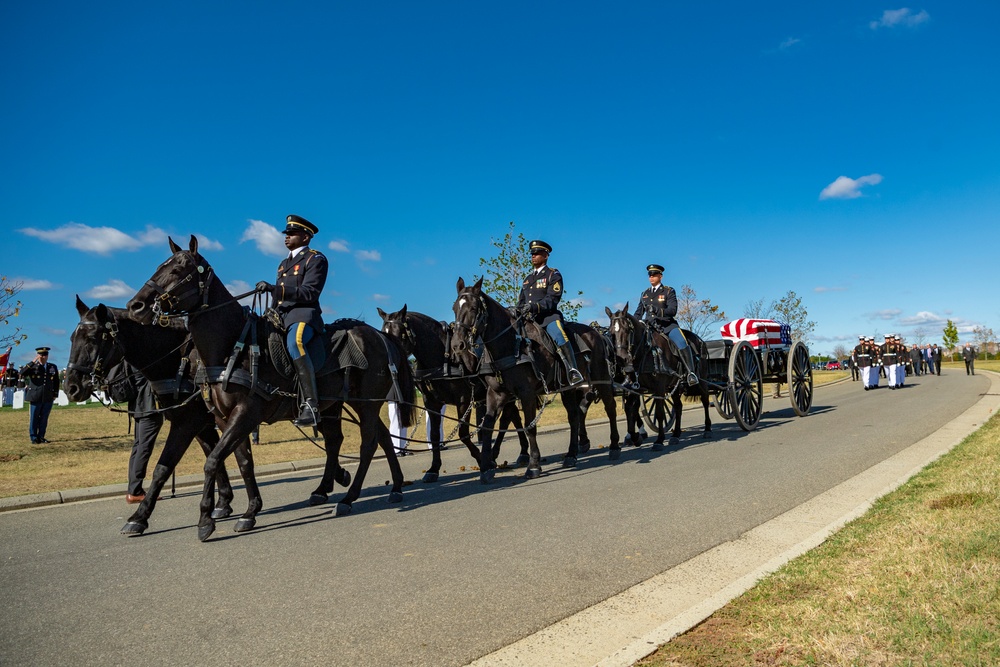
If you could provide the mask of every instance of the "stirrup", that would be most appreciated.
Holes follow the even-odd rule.
[[[297,426],[317,426],[319,423],[319,417],[318,410],[307,402],[301,405],[299,416],[293,419],[292,423]]]
[[[695,386],[699,384],[699,380],[697,375],[693,372],[689,372],[687,376],[687,384],[690,386]]]
[[[575,386],[582,383],[584,379],[582,375],[578,369],[574,368],[570,368],[567,372],[567,376],[568,380],[570,386]]]

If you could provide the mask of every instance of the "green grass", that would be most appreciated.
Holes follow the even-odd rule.
[[[655,654],[637,664],[644,667],[789,665],[850,665],[854,666],[951,665],[986,666],[1000,663],[1000,415],[994,415],[984,426],[900,488],[877,501],[870,511],[844,528],[819,547],[793,561],[698,626],[661,647]]]

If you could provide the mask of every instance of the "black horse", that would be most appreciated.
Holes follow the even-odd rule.
[[[413,356],[416,362],[415,379],[424,396],[424,402],[428,412],[432,445],[432,464],[423,477],[423,482],[434,482],[438,480],[441,466],[440,441],[442,409],[445,405],[455,405],[459,416],[458,436],[479,465],[480,461],[479,449],[470,436],[470,424],[471,406],[485,400],[486,387],[477,374],[468,374],[462,364],[450,362],[450,348],[451,328],[423,313],[411,311],[405,305],[398,311],[389,314],[378,308],[378,312],[383,321],[383,331],[395,340],[406,353]],[[523,431],[520,413],[513,403],[504,406],[500,418],[500,431],[493,449],[494,461],[498,456],[505,429],[511,423],[516,428],[521,445],[521,451],[516,465],[528,465],[528,440]]]
[[[620,450],[615,403],[606,351],[601,335],[588,326],[571,322],[565,324],[571,339],[581,338],[591,350],[586,355],[576,350],[584,382],[576,388],[562,388],[558,376],[562,365],[542,342],[540,329],[533,322],[521,323],[506,309],[482,291],[482,279],[469,288],[460,277],[457,283],[457,298],[453,307],[455,315],[455,334],[452,340],[452,354],[471,370],[479,370],[488,386],[486,413],[480,428],[481,450],[481,481],[488,482],[495,476],[495,464],[490,446],[492,430],[501,407],[515,399],[520,401],[529,443],[529,461],[525,477],[532,479],[541,475],[540,456],[536,438],[536,414],[539,396],[549,393],[549,389],[560,391],[570,427],[569,449],[563,460],[564,467],[574,467],[577,461],[587,408],[599,396],[609,419],[612,439],[609,455],[612,460],[619,458]],[[477,358],[473,351],[480,340],[489,358],[489,367],[479,368],[484,358]],[[522,361],[528,345],[535,362]]]
[[[622,392],[622,408],[626,417],[627,431],[623,441],[623,446],[640,446],[648,436],[645,426],[640,415],[642,401],[640,393],[630,387],[631,380],[624,371],[627,361],[618,354],[617,346],[609,328],[592,321],[591,326],[601,335],[604,341],[608,356],[614,386]]]
[[[666,397],[673,397],[673,427],[670,440],[674,445],[679,441],[683,409],[682,400],[684,396],[700,397],[704,408],[705,416],[704,438],[711,438],[711,422],[709,414],[709,392],[704,378],[707,370],[707,349],[703,341],[691,331],[683,330],[684,336],[699,359],[698,368],[699,384],[690,387],[681,381],[686,374],[679,356],[666,336],[659,332],[649,329],[645,323],[629,314],[627,302],[622,310],[613,312],[609,307],[605,309],[610,319],[610,330],[615,342],[618,356],[624,360],[626,373],[631,373],[636,379],[642,392],[651,394],[658,398],[654,401],[656,407],[654,419],[658,427],[658,434],[653,447],[658,450],[662,448],[665,437],[666,417],[664,411]]]
[[[241,353],[247,332],[265,341],[274,328],[264,317],[259,319],[244,310],[214,274],[212,267],[198,252],[197,238],[193,235],[186,251],[169,239],[172,256],[160,266],[127,306],[133,318],[145,323],[187,313],[189,329],[205,369],[199,380],[223,433],[219,443],[207,460],[198,537],[204,542],[216,528],[209,512],[213,501],[215,471],[229,453],[259,425],[295,417],[297,398],[292,373],[282,373],[274,364],[266,345],[261,346],[258,357]],[[318,429],[324,436],[327,458],[323,479],[313,495],[313,502],[332,491],[334,481],[347,485],[351,477],[339,464],[339,451],[343,440],[342,421],[345,403],[356,415],[361,434],[360,461],[355,479],[335,510],[337,515],[349,514],[353,502],[360,496],[362,484],[378,446],[386,452],[393,482],[389,497],[390,502],[402,501],[403,476],[386,428],[378,414],[387,397],[394,391],[393,400],[399,401],[401,421],[409,426],[413,415],[414,385],[408,362],[393,341],[363,322],[346,322],[337,338],[355,347],[370,367],[351,374],[352,366],[327,366],[317,372],[322,418]],[[336,335],[329,324],[324,339],[329,347]]]
[[[81,319],[71,336],[71,347],[63,389],[72,402],[84,401],[109,381],[108,372],[124,360],[141,371],[151,384],[159,405],[165,409],[164,416],[171,426],[162,451],[154,469],[148,493],[120,532],[128,536],[139,536],[146,530],[159,494],[192,441],[197,438],[207,457],[220,440],[214,422],[201,397],[195,396],[190,359],[194,352],[190,337],[180,321],[176,326],[165,328],[142,325],[129,319],[124,309],[108,307],[102,304],[90,309],[77,296],[76,307]],[[220,466],[216,479],[219,486],[219,501],[212,513],[213,518],[220,519],[232,515],[233,490],[225,466]],[[245,469],[250,459],[249,442],[244,442],[235,452],[241,470]],[[257,494],[256,486],[248,484],[247,490],[251,497]]]

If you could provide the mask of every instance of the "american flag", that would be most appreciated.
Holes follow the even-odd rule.
[[[744,340],[750,343],[754,348],[766,345],[772,347],[788,347],[792,344],[790,325],[772,320],[747,318],[741,318],[722,325],[721,334],[724,339],[737,340]]]

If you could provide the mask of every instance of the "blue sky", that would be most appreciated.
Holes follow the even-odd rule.
[[[664,263],[666,284],[688,285],[736,318],[750,300],[799,293],[816,327],[810,348],[822,354],[865,333],[924,330],[935,340],[949,317],[966,333],[978,324],[1000,329],[995,251],[1000,207],[1000,86],[998,82],[1000,3],[760,2],[521,3],[517,2],[261,2],[43,2],[5,3],[0,11],[0,91],[0,206],[6,247],[0,273],[24,283],[22,316],[12,321],[30,337],[13,355],[20,364],[38,344],[52,346],[54,362],[64,365],[76,317],[74,297],[121,306],[168,255],[166,235],[183,244],[195,232],[220,278],[238,290],[273,276],[279,259],[273,250],[286,213],[302,214],[321,228],[312,245],[327,254],[332,269],[322,302],[328,319],[349,315],[379,324],[377,309],[409,308],[450,320],[456,278],[471,279],[508,224],[555,247],[549,263],[562,271],[569,295],[584,290],[581,320],[605,319],[603,307],[634,303],[646,284],[645,265]]]

